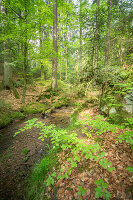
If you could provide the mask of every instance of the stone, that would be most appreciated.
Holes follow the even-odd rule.
[[[109,115],[114,114],[118,113],[117,112],[115,108],[113,106],[109,111]]]
[[[129,113],[133,114],[133,89],[131,92],[124,97],[125,103],[124,109]]]

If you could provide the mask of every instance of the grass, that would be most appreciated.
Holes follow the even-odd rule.
[[[58,160],[56,156],[55,156],[57,152],[58,149],[54,149],[52,148],[47,152],[46,157],[43,158],[40,163],[36,164],[36,165],[33,169],[30,178],[28,179],[28,183],[29,183],[27,188],[28,194],[27,193],[28,200],[37,200],[39,199],[48,200],[47,196],[45,195],[46,189],[45,180],[50,171],[52,171],[53,167],[57,167],[58,165]]]

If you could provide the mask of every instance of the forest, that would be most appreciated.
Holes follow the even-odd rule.
[[[0,200],[97,200],[133,200],[133,4],[132,0],[11,0],[0,0]]]

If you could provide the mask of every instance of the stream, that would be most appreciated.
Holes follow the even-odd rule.
[[[65,128],[70,125],[71,119],[70,117],[73,112],[73,107],[61,107],[63,108],[57,109],[49,116],[43,119],[42,120],[41,114],[35,114],[27,117],[23,120],[14,121],[13,123],[6,127],[0,130],[0,200],[26,200],[26,195],[24,189],[25,185],[25,181],[28,177],[30,173],[33,166],[45,156],[46,148],[43,141],[38,140],[39,134],[38,130],[34,129],[28,130],[28,133],[24,134],[24,133],[17,136],[18,137],[13,137],[14,133],[19,129],[24,127],[24,122],[28,120],[33,118],[37,118],[41,121],[48,125],[53,124],[62,128]]]

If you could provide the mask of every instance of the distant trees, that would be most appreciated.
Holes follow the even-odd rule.
[[[37,1],[31,0],[21,0],[17,2],[14,0],[10,1],[6,0],[2,0],[2,2],[0,17],[2,23],[0,27],[1,31],[0,42],[0,48],[2,53],[0,59],[2,64],[1,66],[5,65],[5,77],[9,77],[8,73],[11,80],[11,71],[19,74],[23,80],[24,89],[23,90],[23,102],[26,94],[26,84],[36,72],[40,75],[41,80],[47,77],[51,79],[53,90],[56,90],[57,84],[57,79],[63,80],[72,83],[81,79],[96,84],[100,84],[110,76],[114,77],[109,71],[113,69],[115,71],[125,65],[132,65],[132,34],[133,30],[132,17],[132,3],[127,0],[122,1],[102,0],[94,0],[91,4],[86,0],[79,0],[75,1],[67,0],[61,0],[47,1],[41,0]],[[5,14],[2,10],[2,7],[6,12]],[[4,84],[9,85],[6,80]]]

